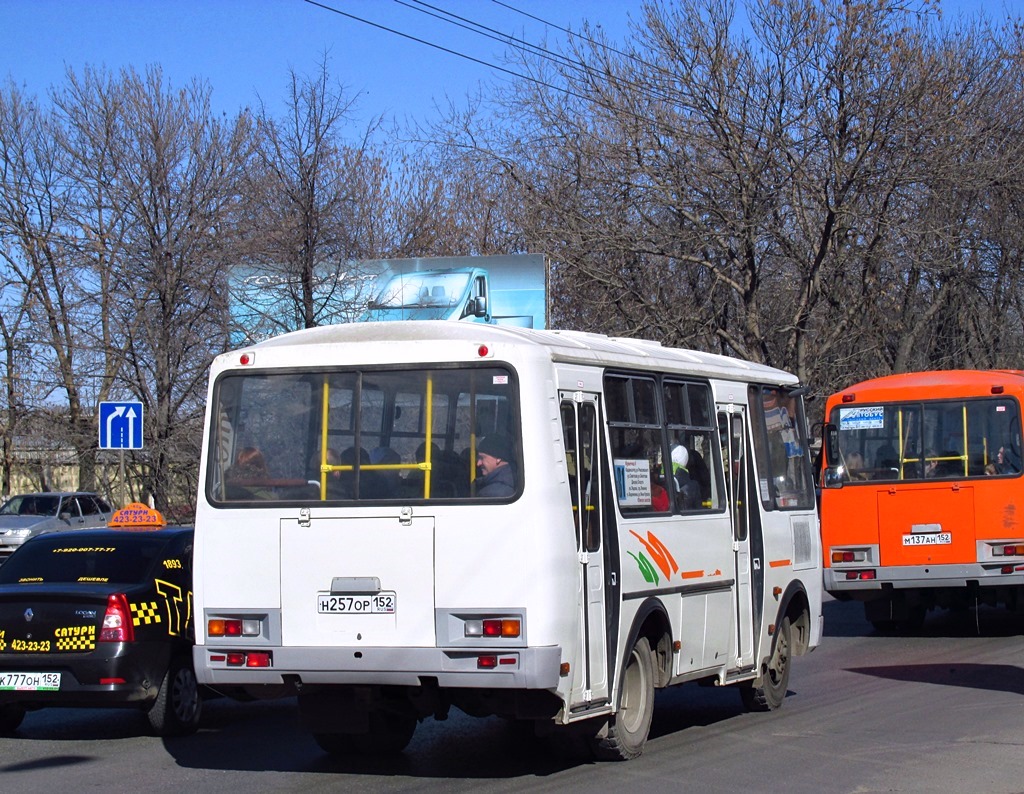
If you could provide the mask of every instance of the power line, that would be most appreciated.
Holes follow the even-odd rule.
[[[567,88],[554,85],[535,77],[517,72],[494,63],[477,58],[464,53],[386,26],[313,0],[303,0],[308,4],[401,37],[509,75],[513,77],[532,82],[547,88],[567,94],[583,101],[589,101],[587,98]]]

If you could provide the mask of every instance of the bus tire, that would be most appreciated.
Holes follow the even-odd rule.
[[[8,735],[14,733],[20,725],[25,717],[26,711],[25,707],[17,704],[8,704],[4,705],[0,705],[0,735]]]
[[[653,716],[655,694],[654,685],[654,670],[651,647],[646,637],[639,637],[628,656],[620,688],[618,710],[609,718],[606,735],[592,739],[592,751],[598,760],[614,761],[631,760],[641,755],[649,733]]]
[[[409,714],[381,710],[372,712],[369,716],[369,731],[365,733],[313,733],[314,739],[320,748],[330,755],[339,756],[367,755],[374,756],[398,754],[404,750],[411,740],[418,723],[416,717]]]
[[[761,677],[761,686],[755,686],[754,682],[746,682],[740,686],[740,693],[745,708],[749,711],[770,711],[780,708],[788,690],[791,660],[791,630],[790,621],[787,616],[780,623],[777,630],[772,654]]]
[[[172,658],[161,684],[157,698],[146,714],[154,734],[162,737],[187,735],[195,732],[199,724],[202,708],[202,699],[190,658],[177,656]]]

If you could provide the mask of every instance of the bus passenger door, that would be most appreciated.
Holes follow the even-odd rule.
[[[746,474],[747,470],[746,419],[744,406],[731,405],[719,406],[718,420],[727,485],[735,569],[736,627],[735,644],[737,667],[747,667],[753,665],[753,601]]]
[[[578,603],[581,635],[577,640],[577,652],[572,664],[574,668],[570,708],[580,708],[606,701],[609,695],[608,683],[604,561],[603,513],[601,507],[601,458],[604,446],[599,442],[599,416],[597,395],[580,392],[561,392],[561,421],[576,532],[578,563]]]

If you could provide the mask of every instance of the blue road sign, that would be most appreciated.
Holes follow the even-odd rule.
[[[143,406],[141,402],[100,402],[99,407],[99,449],[143,449]]]

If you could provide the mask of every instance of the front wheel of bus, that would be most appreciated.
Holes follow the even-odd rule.
[[[741,685],[740,692],[744,706],[750,711],[768,711],[778,709],[782,704],[788,689],[791,657],[791,629],[789,617],[782,620],[776,633],[773,652],[762,674],[761,686],[755,686],[752,681]]]
[[[650,645],[646,637],[639,637],[628,658],[621,685],[618,710],[609,720],[606,735],[596,737],[592,742],[592,748],[596,759],[616,761],[633,759],[641,755],[649,732],[653,716],[655,694],[654,689],[654,670]]]

